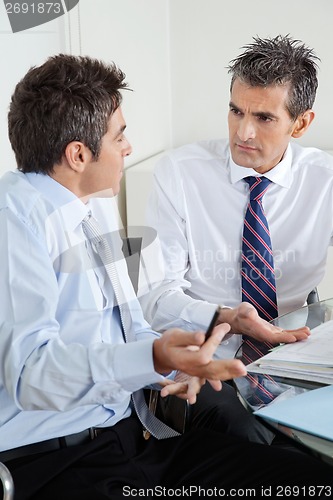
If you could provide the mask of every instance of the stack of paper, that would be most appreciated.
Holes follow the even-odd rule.
[[[317,382],[323,384],[333,384],[333,320],[322,324],[311,331],[311,334],[307,340],[281,346],[276,348],[247,367],[248,372],[282,376],[286,378],[298,379]]]
[[[329,385],[318,389],[308,391],[289,399],[279,402],[274,402],[267,406],[258,410],[254,413],[264,418],[323,438],[328,439],[333,441],[333,386]]]

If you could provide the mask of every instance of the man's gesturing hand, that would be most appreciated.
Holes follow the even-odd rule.
[[[204,332],[189,332],[178,329],[172,329],[164,332],[162,336],[154,341],[153,347],[154,365],[156,371],[162,374],[166,374],[172,370],[179,370],[189,375],[203,379],[216,380],[226,380],[245,375],[246,371],[245,367],[240,360],[213,360],[214,353],[224,336],[228,332],[230,328],[228,324],[222,324],[215,328],[211,337],[206,342]]]

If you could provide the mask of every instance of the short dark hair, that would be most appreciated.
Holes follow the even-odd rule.
[[[263,39],[258,37],[253,38],[254,42],[243,47],[245,51],[229,63],[228,69],[232,76],[230,91],[232,89],[235,79],[239,79],[243,82],[251,86],[290,85],[289,98],[286,104],[288,112],[293,120],[313,106],[318,85],[317,74],[317,63],[320,59],[314,54],[313,49],[307,47],[299,40],[293,39],[288,35],[284,36],[279,35],[274,38]]]
[[[79,141],[85,144],[91,151],[94,159],[97,160],[100,152],[101,140],[107,131],[109,118],[119,106],[122,100],[120,89],[126,89],[128,84],[124,82],[125,74],[113,63],[107,64],[95,59],[88,57],[59,54],[48,58],[45,63],[38,67],[32,67],[17,85],[11,99],[8,116],[8,126],[9,138],[16,157],[18,169],[24,172],[34,172],[51,173],[55,165],[60,163],[67,145],[73,141]]]

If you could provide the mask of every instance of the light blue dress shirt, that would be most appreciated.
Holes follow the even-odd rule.
[[[0,311],[0,451],[31,443],[78,432],[92,426],[110,426],[131,413],[130,394],[139,388],[162,381],[163,377],[153,370],[152,344],[157,335],[144,320],[129,279],[125,259],[118,259],[117,265],[123,291],[130,305],[132,324],[138,342],[124,343],[111,285],[102,268],[96,268],[91,259],[91,249],[82,229],[82,220],[90,210],[102,227],[103,233],[118,235],[118,212],[113,198],[92,198],[86,205],[71,192],[47,175],[7,172],[0,181],[0,256],[1,262],[0,285],[1,306]]]

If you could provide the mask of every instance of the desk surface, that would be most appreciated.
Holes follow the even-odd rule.
[[[258,384],[258,377],[250,375],[236,379],[235,384],[240,397],[247,409],[252,412],[270,404],[274,404],[274,399],[278,397],[285,397],[288,390],[288,397],[294,397],[303,392],[312,390],[322,386],[321,384],[299,380],[285,379],[281,377],[274,376],[260,375],[260,379]],[[333,299],[329,299],[321,302],[315,303],[275,319],[272,323],[284,329],[293,329],[307,325],[311,329],[333,319]],[[313,453],[329,463],[333,464],[333,441],[320,438],[312,434],[305,432],[270,421],[265,421],[266,424],[276,429],[307,448]],[[255,348],[250,350],[245,340],[237,353],[236,357],[242,360],[246,365],[267,353],[270,347],[260,343],[260,351]],[[318,425],[320,425],[320,416],[318,416]]]

